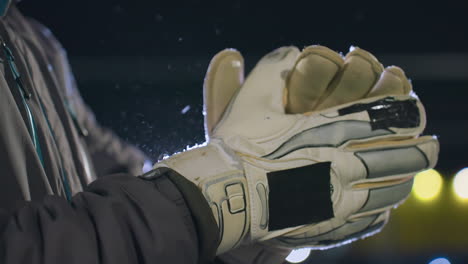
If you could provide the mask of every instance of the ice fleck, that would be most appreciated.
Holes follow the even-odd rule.
[[[215,34],[218,36],[222,33],[221,29],[220,29],[217,27],[215,27]]]
[[[146,160],[144,163],[142,170],[143,173],[149,172],[152,168],[153,166],[151,161],[150,160]]]
[[[114,5],[113,12],[116,14],[120,14],[124,12],[124,10],[120,5],[116,5],[115,7]]]
[[[156,14],[155,17],[156,20],[160,22],[161,21],[163,20],[163,16],[160,14]]]
[[[185,114],[191,109],[190,105],[185,106],[181,111],[181,114]]]

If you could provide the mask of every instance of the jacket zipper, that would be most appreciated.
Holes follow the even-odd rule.
[[[28,102],[32,94],[30,90],[24,86],[21,76],[16,66],[15,59],[13,54],[11,50],[0,35],[0,44],[2,48],[9,66],[11,72],[14,78],[16,86],[20,93],[22,102],[26,110],[27,115],[30,134],[37,154],[40,160],[40,161],[45,173],[45,166],[41,147],[39,141],[37,133],[37,128],[36,123]],[[71,189],[68,180],[66,172],[64,169],[62,157],[59,153],[58,156],[59,164],[60,168],[60,172],[65,193],[67,200],[70,201],[71,199]],[[45,113],[42,101],[39,97],[39,100],[41,111],[47,123],[49,131],[50,132],[57,151],[58,151],[58,146],[55,137],[55,135],[52,129],[48,118]]]
[[[9,66],[11,72],[15,81],[15,85],[17,88],[21,96],[21,100],[26,110],[28,120],[28,124],[31,138],[36,151],[39,157],[42,167],[44,167],[44,162],[41,148],[39,142],[37,134],[37,129],[35,121],[29,106],[28,101],[31,97],[31,92],[25,88],[23,84],[22,79],[17,69],[14,61],[14,57],[11,51],[6,44],[4,40],[0,36],[0,43]]]

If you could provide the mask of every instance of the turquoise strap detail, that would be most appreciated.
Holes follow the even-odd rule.
[[[58,157],[62,179],[64,189],[67,200],[70,201],[71,199],[71,188],[69,183],[68,180],[66,171],[64,170],[62,154],[58,153]],[[52,128],[49,120],[46,114],[43,103],[40,97],[38,97],[40,103],[40,107],[44,117],[45,117],[47,125],[48,125],[48,129],[51,135],[51,137],[56,147],[57,151],[61,151],[58,149],[58,145],[57,143],[55,134]]]
[[[5,16],[7,12],[11,3],[11,0],[0,0],[0,17]]]
[[[24,97],[21,91],[20,92],[22,95],[22,99],[23,105],[24,105],[27,112],[28,118],[30,124],[30,128],[31,136],[36,152],[38,155],[40,161],[43,168],[45,166],[41,148],[38,137],[37,132],[37,128],[31,111],[29,106]]]

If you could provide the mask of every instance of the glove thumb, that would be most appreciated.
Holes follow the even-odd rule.
[[[209,139],[212,134],[213,130],[219,122],[229,103],[244,82],[244,60],[240,52],[233,49],[225,49],[214,56],[211,61],[204,80],[204,116],[205,132],[207,140]]]

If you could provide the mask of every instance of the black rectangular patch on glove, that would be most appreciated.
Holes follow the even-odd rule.
[[[285,228],[320,222],[334,217],[333,208],[331,199],[330,172],[331,162],[324,162],[302,167],[279,171],[270,172],[267,175],[269,187],[269,231],[279,230]]]

